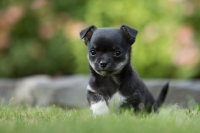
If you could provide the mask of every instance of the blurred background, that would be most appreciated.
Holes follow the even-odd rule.
[[[132,57],[132,64],[142,78],[179,78],[183,79],[194,78],[200,78],[200,0],[167,0],[163,1],[157,0],[152,1],[148,0],[101,0],[97,1],[91,0],[0,0],[0,77],[12,78],[16,78],[39,74],[47,74],[53,76],[58,76],[76,74],[89,74],[88,64],[86,56],[88,50],[81,39],[80,41],[79,32],[88,26],[95,25],[98,27],[120,27],[121,24],[126,24],[137,29],[139,32],[136,42],[133,46]]]

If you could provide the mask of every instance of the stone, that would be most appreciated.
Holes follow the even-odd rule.
[[[14,94],[16,85],[16,81],[11,79],[0,79],[0,102],[4,104],[5,102],[5,104],[9,103],[9,102],[12,98]]]
[[[81,108],[88,107],[86,96],[86,92],[87,92],[86,88],[89,80],[89,76],[77,75],[65,76],[54,78],[47,75],[38,75],[17,79],[0,79],[0,101],[3,101],[5,103],[9,103],[10,99],[15,105],[23,104],[27,104],[31,106],[35,106],[43,107],[53,105],[70,108]],[[190,107],[194,100],[198,104],[200,104],[200,80],[176,80],[170,79],[172,80],[166,79],[143,79],[146,85],[152,93],[155,98],[157,97],[162,87],[169,81],[170,81],[169,89],[164,105],[165,106],[177,104],[181,107]]]
[[[39,106],[54,105],[58,105],[63,107],[74,108],[80,108],[85,107],[89,104],[87,104],[86,95],[86,87],[88,83],[88,77],[79,75],[73,75],[75,76],[70,76],[59,78],[58,78],[47,84],[41,84],[37,86],[37,89],[33,90],[32,94],[34,98],[34,106]]]
[[[155,96],[153,97],[157,97],[161,89],[164,85],[165,84],[169,81],[169,90],[166,99],[164,103],[165,107],[167,105],[172,105],[176,104],[181,107],[188,107],[192,106],[191,104],[195,102],[195,103],[200,104],[200,81],[198,80],[176,80],[158,79],[148,79],[144,80],[146,85],[147,85],[150,91]]]
[[[13,103],[18,105],[19,104],[35,105],[33,104],[35,103],[34,98],[32,92],[37,89],[40,84],[44,84],[44,83],[46,84],[51,82],[51,78],[49,76],[45,75],[35,75],[37,76],[25,77],[27,78],[18,79],[18,82],[17,82],[15,90],[13,96]]]

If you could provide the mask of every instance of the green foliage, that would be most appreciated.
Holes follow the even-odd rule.
[[[56,35],[51,39],[47,41],[40,42],[36,42],[33,40],[20,40],[16,41],[11,45],[13,45],[8,54],[10,62],[12,67],[9,71],[10,71],[9,75],[4,75],[4,73],[1,73],[1,75],[6,76],[10,76],[19,77],[37,74],[49,74],[53,75],[60,74],[72,74],[75,69],[75,64],[74,57],[70,49],[71,49],[67,41],[62,32],[58,32],[58,34]]]
[[[9,5],[10,5],[13,0],[1,0],[0,3],[0,8],[5,8]]]
[[[30,9],[26,9],[26,11],[22,18],[16,23],[10,32],[10,47],[7,48],[0,51],[0,77],[20,77],[32,75],[37,74],[48,74],[52,75],[63,74],[72,74],[75,69],[75,59],[72,50],[73,50],[62,29],[54,28],[54,32],[51,37],[45,38],[40,35],[39,32],[42,24],[37,12]],[[41,34],[47,34],[48,30]]]
[[[148,132],[160,133],[162,130],[162,133],[176,132],[177,133],[185,133],[198,132],[200,129],[199,125],[200,119],[199,120],[200,112],[197,110],[186,110],[174,108],[175,107],[162,109],[159,114],[149,114],[151,115],[142,114],[136,115],[129,111],[125,111],[120,114],[111,114],[107,116],[94,118],[89,110],[90,109],[80,110],[64,110],[57,107],[38,108],[22,107],[11,107],[2,105],[0,108],[0,131],[4,133],[27,133],[53,133],[57,132],[62,133],[70,132],[77,133],[82,133],[95,132],[100,133],[105,132],[114,133],[129,132],[150,133]]]
[[[60,13],[66,13],[72,17],[77,18],[82,18],[83,14],[85,14],[85,5],[87,1],[88,0],[51,0],[51,1],[54,6],[54,8],[55,12]]]
[[[104,1],[96,1],[90,0],[86,6],[86,11],[84,15],[84,21],[89,25],[95,24],[98,27],[118,27],[122,24],[127,24],[135,28],[139,31],[135,44],[133,46],[132,63],[134,67],[141,77],[146,78],[187,78],[192,77],[198,73],[199,73],[199,67],[189,66],[185,65],[179,66],[173,61],[178,50],[174,48],[177,46],[177,36],[178,28],[185,24],[182,20],[187,16],[184,13],[184,7],[188,2],[182,3],[170,1],[158,1],[142,0],[138,1],[124,0],[123,2],[119,0],[115,0],[106,1],[106,5]],[[199,25],[196,20],[198,20],[198,11],[193,18],[189,19],[192,23],[191,24],[195,26]],[[199,28],[194,27],[194,30]]]
[[[37,14],[32,10],[27,9],[26,14],[15,24],[10,33],[10,47],[4,50],[0,50],[0,77],[19,77],[28,76],[36,74],[48,74],[52,75],[63,74],[70,74],[74,73],[75,69],[75,59],[73,54],[71,45],[64,34],[63,30],[55,29],[54,35],[50,38],[43,38],[39,35],[40,21]]]
[[[70,42],[74,44],[73,49],[74,49],[74,53],[76,60],[76,65],[77,63],[75,73],[80,73],[78,74],[82,73],[89,74],[89,65],[87,57],[87,46],[85,45],[83,40],[79,41],[81,40],[73,40]]]
[[[167,3],[171,6],[166,7],[164,1],[154,1],[154,2],[143,0],[139,1],[135,1],[125,0],[122,3],[120,0],[114,1],[107,1],[105,5],[105,1],[92,1],[92,0],[87,3],[87,9],[84,17],[84,21],[89,25],[94,24],[98,27],[118,27],[124,23],[136,28],[139,32],[135,44],[133,45],[132,62],[133,66],[138,72],[140,76],[148,78],[152,77],[157,78],[176,77],[180,77],[177,73],[177,67],[172,65],[172,59],[173,57],[171,49],[173,44],[174,37],[176,34],[172,30],[179,22],[179,16],[181,19],[181,15],[177,11],[177,9],[181,9],[181,5],[174,4]],[[96,8],[100,6],[102,8]]]
[[[198,0],[190,0],[189,2],[188,0],[188,4],[189,6],[187,7],[193,6],[192,13],[187,14],[183,20],[183,22],[191,26],[193,29],[195,33],[194,36],[197,43],[196,44],[200,49],[200,29],[199,31],[200,27],[199,21],[200,19],[200,5]],[[195,78],[200,78],[200,62],[199,62],[194,69],[197,69],[197,72],[195,72],[194,77]],[[193,3],[193,5],[190,4]]]
[[[95,25],[98,27],[120,27],[121,24],[126,24],[137,29],[139,32],[136,42],[133,46],[132,59],[132,64],[141,77],[146,78],[198,78],[200,74],[200,60],[193,64],[186,63],[184,64],[175,63],[186,58],[182,56],[177,59],[176,57],[179,53],[181,48],[178,40],[181,39],[177,37],[180,31],[185,25],[189,25],[195,35],[194,45],[198,45],[200,32],[199,31],[199,4],[198,0],[174,1],[162,1],[156,0],[153,2],[149,0],[142,0],[138,1],[134,0],[111,0],[107,1],[103,0],[98,1],[90,0],[51,0],[47,1],[31,0],[20,0],[16,1],[12,0],[0,0],[0,6],[2,9],[0,15],[6,13],[6,9],[15,10],[17,11],[17,7],[23,11],[22,16],[18,21],[14,21],[7,33],[9,43],[9,47],[4,49],[0,47],[0,76],[16,77],[39,73],[54,74],[58,72],[65,74],[77,73],[88,74],[89,72],[87,57],[87,49],[82,41],[78,38],[78,32],[84,28],[83,26]],[[50,25],[53,34],[54,35],[46,38],[43,35],[48,34],[48,30],[40,32],[45,25]],[[77,33],[76,37],[69,35]],[[10,8],[14,4],[14,9]],[[15,13],[12,13],[14,17],[15,19]],[[189,58],[189,61],[194,59]],[[62,29],[61,33],[58,32]],[[200,52],[198,49],[198,55]]]
[[[184,18],[183,21],[188,24],[190,24],[190,26],[194,29],[195,33],[196,36],[195,36],[198,42],[200,41],[199,35],[200,37],[200,31],[195,29],[200,29],[199,21],[200,19],[200,7],[199,9],[198,4],[194,6],[196,7],[192,10],[195,10],[193,12],[195,13],[191,13]],[[195,0],[191,0],[191,1],[195,3]],[[200,48],[200,43],[198,43],[198,44]]]
[[[26,10],[26,13],[19,21],[12,30],[11,32],[11,36],[14,41],[16,40],[14,39],[20,39],[25,40],[33,38],[37,39],[38,37],[39,21],[36,15],[33,11],[28,10],[27,12]]]

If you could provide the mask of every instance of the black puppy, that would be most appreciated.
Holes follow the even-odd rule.
[[[168,89],[168,83],[164,86],[157,100],[154,100],[153,96],[150,93],[145,85],[140,79],[138,75],[134,70],[131,65],[130,59],[131,57],[131,45],[135,42],[136,36],[138,32],[137,30],[123,24],[119,29],[117,28],[96,28],[95,26],[91,26],[81,31],[80,34],[81,39],[85,38],[84,39],[85,43],[88,48],[88,58],[90,66],[91,76],[89,82],[87,96],[88,101],[91,109],[95,115],[100,115],[109,113],[110,108],[116,110],[123,105],[128,105],[129,107],[133,107],[134,111],[137,112],[141,110],[144,110],[148,112],[154,111],[157,112],[158,108],[163,102],[166,96]]]

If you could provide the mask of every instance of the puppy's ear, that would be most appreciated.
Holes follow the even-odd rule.
[[[134,43],[138,32],[137,30],[126,25],[122,25],[120,28],[120,30],[122,30],[124,34],[124,35],[131,43],[132,45]]]
[[[95,29],[96,31],[96,27],[93,25],[85,29],[80,32],[80,38],[83,39],[84,37],[85,44],[87,40],[88,42],[90,40],[92,35],[94,31]]]

